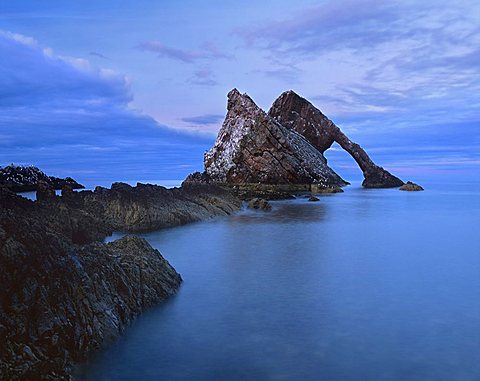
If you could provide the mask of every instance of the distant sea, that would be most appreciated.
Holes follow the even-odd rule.
[[[183,277],[184,281],[177,295],[142,315],[117,342],[98,354],[77,371],[77,380],[368,380],[480,380],[480,182],[450,184],[424,181],[425,192],[407,193],[395,189],[365,190],[357,182],[344,189],[346,193],[320,196],[320,202],[313,203],[304,198],[274,202],[272,212],[244,210],[233,216],[149,233],[142,235],[164,255]],[[123,233],[117,233],[108,239],[117,239]]]

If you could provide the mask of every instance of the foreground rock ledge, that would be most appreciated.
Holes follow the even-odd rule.
[[[228,215],[240,207],[241,202],[229,192],[214,186],[195,186],[173,189],[141,184],[134,187],[117,182],[111,189],[99,188],[95,191],[69,192],[63,197],[53,195],[46,188],[44,200],[35,202],[25,199],[0,186],[0,300],[0,380],[70,380],[71,366],[119,335],[142,310],[174,294],[181,281],[181,277],[160,254],[143,239],[131,235],[107,244],[100,242],[113,230],[136,231],[176,225],[220,215]]]

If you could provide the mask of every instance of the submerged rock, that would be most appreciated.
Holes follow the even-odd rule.
[[[206,153],[204,159],[205,172],[213,182],[232,184],[281,184],[300,185],[316,183],[320,186],[342,186],[348,184],[327,166],[325,157],[301,135],[277,122],[258,107],[248,95],[239,93],[235,88],[228,95],[227,115],[214,145],[211,150]]]
[[[254,198],[248,202],[248,204],[249,208],[254,209],[258,209],[266,211],[271,210],[272,206],[271,205],[267,200],[260,198]]]
[[[282,94],[276,99],[268,113],[268,115],[284,126],[297,132],[303,136],[315,147],[323,154],[335,141],[354,158],[364,175],[364,180],[362,185],[367,188],[381,188],[398,187],[404,184],[401,180],[373,162],[365,151],[361,146],[353,142],[330,120],[319,110],[308,101],[292,91],[287,91]]]
[[[317,197],[312,195],[312,196],[309,197],[308,201],[312,202],[316,202],[321,200]]]
[[[410,181],[408,181],[408,182],[400,187],[399,190],[404,191],[423,191],[424,189],[424,188],[417,184]]]

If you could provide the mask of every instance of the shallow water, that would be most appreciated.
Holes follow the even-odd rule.
[[[480,187],[476,184],[456,185],[453,191],[431,184],[425,184],[428,191],[411,193],[395,190],[365,190],[351,185],[343,194],[321,196],[320,202],[312,203],[304,199],[276,202],[269,213],[244,211],[234,216],[155,232],[144,235],[172,264],[183,276],[184,282],[176,297],[142,315],[121,339],[91,360],[77,378],[85,380],[447,380],[479,380],[480,375],[480,237],[478,230],[480,219]]]

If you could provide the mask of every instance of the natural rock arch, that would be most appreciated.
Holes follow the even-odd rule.
[[[363,186],[367,188],[379,188],[398,187],[402,186],[404,182],[373,162],[363,148],[359,145],[353,142],[329,119],[318,109],[307,100],[290,90],[283,93],[275,100],[268,113],[268,115],[284,126],[294,130],[302,135],[315,147],[323,154],[328,149],[336,142],[346,151],[351,155],[362,171],[364,176]]]

